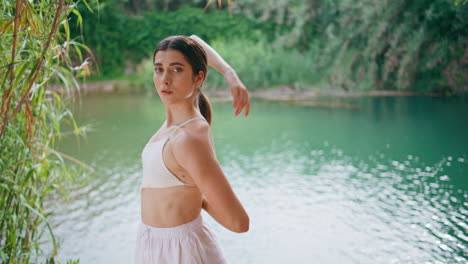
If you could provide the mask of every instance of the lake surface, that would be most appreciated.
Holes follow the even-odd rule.
[[[218,158],[236,193],[250,215],[251,223],[249,233],[237,234],[224,229],[207,214],[202,213],[217,236],[230,263],[462,263],[468,262],[468,200],[468,101],[463,99],[422,97],[395,98],[345,98],[340,103],[349,107],[337,108],[303,106],[277,102],[252,100],[251,116],[235,118],[230,102],[213,102],[213,132]],[[62,141],[60,150],[92,166],[97,171],[90,176],[89,183],[71,193],[73,200],[69,203],[54,204],[51,222],[60,243],[58,261],[80,258],[81,263],[132,263],[137,224],[140,212],[138,188],[142,177],[141,153],[145,145],[165,120],[165,108],[157,97],[142,95],[106,95],[84,97],[81,106],[76,106],[75,115],[80,124],[94,123],[96,130],[79,142],[71,137]]]

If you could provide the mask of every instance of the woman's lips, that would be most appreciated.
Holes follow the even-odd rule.
[[[168,95],[172,94],[172,91],[165,91],[163,90],[162,92],[163,94]]]

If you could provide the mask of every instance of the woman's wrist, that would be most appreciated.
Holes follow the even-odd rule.
[[[223,76],[226,82],[229,84],[235,81],[237,81],[238,77],[235,71],[232,67],[229,67],[224,71]]]
[[[223,76],[224,76],[228,74],[232,74],[232,72],[235,72],[233,68],[229,65],[227,65],[225,66],[224,67],[222,72]]]

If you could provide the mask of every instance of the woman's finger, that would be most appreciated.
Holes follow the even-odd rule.
[[[238,99],[234,90],[233,89],[231,94],[232,96],[232,106],[235,110],[236,106],[236,105],[238,101]]]
[[[239,103],[239,97],[240,96],[236,95],[233,100],[234,100],[233,104],[233,108],[236,110],[238,109]]]
[[[245,116],[248,116],[250,111],[250,102],[247,102],[245,113]]]
[[[243,93],[241,97],[241,99],[239,109],[239,114],[243,112],[241,111],[244,111],[248,103],[248,96],[246,96],[246,93]]]
[[[249,99],[248,92],[245,88],[242,93],[241,109],[241,113],[244,109],[246,114],[248,112],[247,108],[249,104]]]
[[[239,107],[240,96],[239,87],[234,87],[234,91],[232,97],[233,95],[233,105],[232,105],[236,111]]]
[[[241,97],[239,108],[239,114],[243,111],[247,103],[247,102],[246,98],[247,99],[245,95],[245,93],[243,93],[243,95]]]
[[[237,107],[237,111],[239,115],[242,111],[244,104],[243,96],[241,94],[239,97],[239,101]]]
[[[236,105],[235,112],[235,116],[238,116],[240,114],[241,110],[241,98],[238,99],[238,104]]]
[[[246,102],[248,104],[250,104],[250,95],[248,90],[247,89],[245,90]]]

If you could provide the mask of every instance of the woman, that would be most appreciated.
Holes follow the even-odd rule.
[[[250,106],[247,90],[231,67],[208,45],[195,35],[190,37],[182,36],[173,36],[165,39],[159,43],[153,55],[154,69],[153,79],[157,92],[166,108],[166,120],[162,126],[150,140],[142,152],[143,178],[141,189],[141,220],[138,226],[135,263],[226,263],[224,256],[213,234],[201,217],[201,209],[205,210],[219,223],[233,232],[247,232],[249,228],[249,218],[245,210],[233,191],[216,158],[210,129],[211,119],[211,107],[205,96],[201,93],[200,88],[206,77],[208,64],[223,74],[231,90],[236,117],[244,110],[247,117]]]

